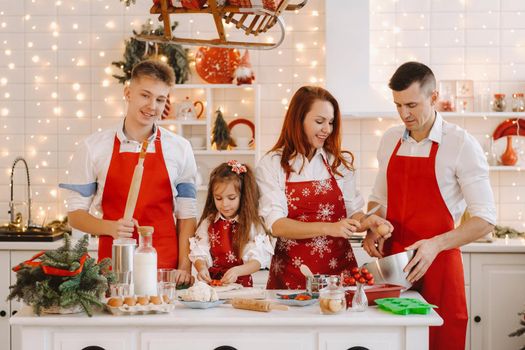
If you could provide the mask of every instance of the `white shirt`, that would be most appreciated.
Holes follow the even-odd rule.
[[[436,177],[441,194],[452,217],[457,223],[466,208],[471,215],[479,217],[492,224],[496,224],[496,210],[492,190],[490,185],[488,163],[481,147],[475,138],[466,131],[458,126],[444,121],[440,114],[436,112],[436,118],[428,137],[419,142],[415,141],[403,125],[397,126],[387,130],[381,140],[377,155],[379,170],[369,200],[377,202],[386,207],[387,203],[387,185],[386,172],[391,155],[399,140],[403,139],[397,154],[402,156],[429,157],[432,141],[439,143],[435,166]]]
[[[262,228],[258,229],[253,224],[250,230],[250,238],[243,250],[242,257],[242,261],[246,263],[253,259],[257,260],[260,264],[262,269],[269,268],[274,249],[270,241],[270,238]],[[190,249],[189,260],[193,263],[197,260],[205,260],[210,268],[213,264],[210,252],[210,246],[208,229],[209,227],[209,220],[205,219],[197,229],[195,236],[189,239],[190,243]],[[227,220],[218,213],[214,221],[215,223],[220,219]],[[231,220],[237,220],[237,217]]]
[[[256,169],[256,178],[261,193],[260,204],[260,214],[265,220],[267,227],[271,228],[276,220],[288,217],[288,209],[287,200],[285,192],[286,174],[280,163],[281,159],[281,152],[270,152],[263,157],[259,162]],[[288,161],[295,172],[290,173],[288,181],[293,182],[321,180],[325,180],[331,177],[322,159],[326,159],[328,164],[332,164],[333,156],[328,154],[322,149],[318,149],[310,162],[307,158],[304,158],[304,166],[301,173],[299,173],[303,162],[303,157],[297,157]],[[348,217],[361,210],[364,205],[364,199],[356,188],[356,180],[355,173],[342,165],[337,169],[343,176],[335,175],[336,182],[342,192]]]
[[[126,152],[139,153],[141,149],[141,143],[127,138],[123,131],[124,122],[122,121],[118,126],[89,136],[79,144],[70,163],[68,174],[68,182],[58,185],[67,190],[67,210],[71,212],[77,210],[90,210],[96,216],[102,216],[101,202],[107,174],[112,156],[115,134],[120,142],[120,153]],[[172,188],[174,208],[174,213],[178,219],[196,218],[196,165],[191,146],[187,140],[163,128],[159,128],[163,154]],[[153,133],[150,137],[147,153],[155,153],[155,145],[154,140],[158,129],[155,123]]]

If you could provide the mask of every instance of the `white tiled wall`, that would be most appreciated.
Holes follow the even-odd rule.
[[[56,184],[64,179],[67,163],[77,141],[86,135],[117,122],[125,109],[121,101],[122,88],[110,74],[120,73],[114,67],[106,72],[112,61],[121,59],[125,39],[147,19],[156,17],[148,15],[151,0],[137,0],[137,4],[127,9],[117,0],[0,0],[0,221],[7,220],[10,166],[16,156],[24,156],[30,163],[33,184],[34,214],[41,221],[65,214],[62,196]],[[476,78],[476,91],[490,88],[513,92],[525,79],[525,50],[519,46],[525,26],[519,16],[525,9],[525,3],[519,0],[434,1],[426,0],[371,0],[371,39],[375,46],[371,60],[371,77],[373,84],[383,86],[397,64],[408,58],[415,58],[430,63],[440,79]],[[324,0],[310,0],[307,6],[298,12],[285,14],[287,33],[284,43],[276,50],[250,52],[258,83],[262,85],[260,149],[265,150],[272,146],[280,131],[286,103],[297,88],[305,84],[324,84]],[[344,146],[355,153],[362,193],[368,195],[375,173],[375,152],[381,134],[395,119],[374,120],[344,120]],[[492,176],[501,222],[522,228],[520,213],[524,210],[525,174],[521,173],[493,173]],[[175,34],[207,37],[214,29],[212,19],[205,15],[183,16],[178,17],[179,24]],[[485,134],[490,133],[498,121],[479,119],[457,119],[483,141]],[[22,172],[18,171],[15,183],[15,199],[20,202],[25,197]],[[201,79],[194,73],[190,82],[199,83]],[[402,29],[394,35],[393,25]],[[243,35],[232,31],[232,38]],[[268,34],[276,38],[276,31]]]

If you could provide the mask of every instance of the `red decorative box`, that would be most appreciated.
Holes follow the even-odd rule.
[[[365,286],[365,293],[367,297],[369,306],[377,305],[374,300],[384,298],[395,298],[400,296],[400,293],[403,288],[402,286],[386,284],[382,284],[384,285]],[[349,287],[353,289],[348,289],[345,291],[345,295],[347,303],[347,307],[352,307],[352,300],[355,293],[357,287]]]

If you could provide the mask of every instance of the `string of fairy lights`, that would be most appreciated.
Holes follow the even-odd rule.
[[[117,120],[126,112],[120,87],[112,75],[118,73],[110,62],[121,58],[125,39],[130,37],[132,29],[138,29],[147,20],[153,18],[149,14],[150,1],[139,1],[128,9],[120,1],[92,0],[76,1],[66,0],[33,0],[17,2],[4,1],[0,9],[0,95],[0,156],[4,169],[3,183],[9,183],[12,160],[21,155],[28,159],[32,174],[33,217],[37,223],[63,218],[67,211],[66,205],[56,184],[67,177],[67,160],[80,140],[89,133],[102,130],[101,126]],[[294,39],[294,34],[309,31],[319,33],[322,38],[323,19],[318,10],[304,10],[311,17],[307,28],[296,31],[291,24],[286,26],[286,36],[294,41],[292,47],[283,46],[269,53],[260,53],[259,61],[270,55],[286,56],[291,49],[295,67],[305,67],[305,73],[293,72],[293,85],[323,84],[322,58],[312,59],[308,50],[312,48],[324,50],[322,39],[309,43]],[[210,34],[204,30],[206,18],[184,15],[177,19],[180,24],[187,23],[191,35],[198,38]],[[17,173],[15,184],[15,199],[19,211],[25,205],[25,183]],[[288,82],[267,84],[270,89],[278,89],[280,96],[288,96],[294,91]],[[110,48],[104,40],[104,34],[122,34],[122,42]],[[88,71],[91,79],[77,79],[64,67]],[[99,101],[93,99],[93,90],[102,91],[105,96]],[[26,142],[17,147],[10,147],[14,139],[26,138]],[[61,38],[69,34],[79,34],[73,39],[69,35],[67,44],[61,45]],[[280,101],[283,112],[287,107],[289,98],[283,97]],[[253,98],[243,97],[240,102],[246,104],[254,103]],[[270,32],[263,40],[274,42],[274,33]],[[95,57],[106,62],[103,67],[93,63]],[[278,66],[276,70],[280,74],[286,74],[287,67]],[[205,89],[196,89],[196,94],[204,97]],[[8,218],[7,209],[0,216],[1,221]],[[239,117],[239,113],[232,110],[231,117]],[[227,106],[220,106],[223,112],[228,113]],[[96,22],[92,20],[90,14],[98,17]],[[193,58],[195,51],[191,50],[189,58]],[[72,149],[58,148],[64,144]],[[227,23],[226,28],[231,29],[233,25]],[[99,112],[111,109],[112,113]],[[58,138],[64,139],[69,142],[60,142]],[[95,109],[93,105],[103,105]],[[252,62],[256,68],[258,62]]]
[[[4,167],[4,184],[9,182],[11,161],[18,155],[24,155],[34,169],[34,214],[37,222],[65,216],[67,209],[56,184],[68,174],[61,155],[70,154],[74,150],[59,148],[64,145],[73,147],[84,136],[116,121],[126,112],[120,87],[111,75],[118,73],[110,62],[121,58],[125,40],[148,19],[153,18],[148,14],[151,1],[139,1],[129,9],[117,0],[36,0],[15,2],[4,0],[0,16],[0,148],[0,158]],[[275,78],[262,83],[262,89],[278,97],[276,101],[280,108],[271,109],[273,115],[263,117],[281,118],[287,108],[290,97],[297,87],[305,84],[324,85],[324,36],[325,20],[321,2],[311,1],[304,9],[285,15],[286,42],[275,50],[252,53],[252,63],[256,70],[266,68],[269,60]],[[407,45],[399,39],[404,32],[404,17],[419,18],[421,24],[411,31],[429,31],[428,18],[430,12],[410,13],[395,9],[402,0],[371,0],[371,17],[382,15],[394,6],[394,22],[383,18],[375,36],[371,36],[371,68],[376,69],[374,76],[388,77],[391,73],[391,67],[400,63],[400,51]],[[177,19],[184,30],[197,38],[210,34],[204,29],[209,27],[208,18],[185,15]],[[459,25],[452,29],[459,34],[452,41],[464,48],[465,12],[457,14]],[[63,79],[62,74],[71,73],[70,67],[89,72],[90,78],[76,81],[74,75]],[[519,204],[523,197],[518,171],[512,184],[516,189],[515,198],[506,200]],[[378,138],[393,120],[378,118],[383,125],[372,133]],[[119,43],[109,46],[105,38],[107,34],[123,36]],[[20,117],[31,119],[31,127],[21,130],[16,121]],[[510,62],[511,73],[520,78],[518,63]],[[271,31],[262,40],[273,43],[278,35]],[[381,86],[381,91],[389,98],[386,82],[379,84],[376,80],[373,86]],[[381,48],[394,48],[395,55],[381,55]],[[68,34],[79,34],[73,39],[69,36],[67,45],[63,46],[60,39]],[[519,210],[515,221],[522,221],[524,210]],[[365,167],[377,168],[375,161],[371,159]],[[431,40],[420,44],[425,48],[433,47]],[[491,40],[486,45],[498,48],[498,42]],[[204,96],[204,89],[195,89],[194,94]],[[251,104],[253,100],[246,98],[240,103]],[[95,101],[93,91],[97,91],[97,96],[105,96]],[[228,115],[228,106],[221,106],[222,111]],[[21,137],[25,137],[25,143],[14,142]],[[231,110],[231,116],[239,117],[238,112]],[[302,15],[301,20],[294,20],[293,15]],[[457,79],[467,79],[463,71]],[[500,16],[499,11],[492,11],[491,15]],[[0,219],[7,219],[7,214],[1,213]],[[58,142],[60,137],[72,142]],[[19,190],[16,197],[22,197],[23,190]],[[464,67],[468,62],[464,60],[459,62]],[[227,24],[230,33],[233,24]],[[410,58],[419,59],[414,53]],[[78,119],[85,122],[79,126]],[[23,186],[19,180],[17,186]]]

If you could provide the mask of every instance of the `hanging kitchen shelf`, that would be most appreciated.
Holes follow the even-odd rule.
[[[168,5],[168,0],[160,0],[159,3],[154,3],[150,10],[150,14],[159,14],[158,20],[163,22],[164,30],[164,35],[137,35],[137,39],[142,41],[153,42],[168,44],[172,43],[177,44],[220,47],[229,48],[268,49],[272,49],[278,46],[283,42],[285,35],[285,27],[281,15],[283,11],[293,11],[301,9],[309,0],[304,0],[298,4],[289,4],[289,0],[282,0],[273,12],[261,7],[243,7],[227,5],[218,7],[217,0],[208,0],[206,5],[202,8],[196,9],[181,8]],[[217,32],[218,37],[211,39],[201,39],[176,37],[172,35],[170,14],[209,14],[213,16]],[[246,36],[257,37],[264,34],[271,28],[277,24],[280,36],[276,42],[258,42],[249,40],[243,41],[232,41],[227,39],[224,24],[231,24],[237,29],[243,31]]]

